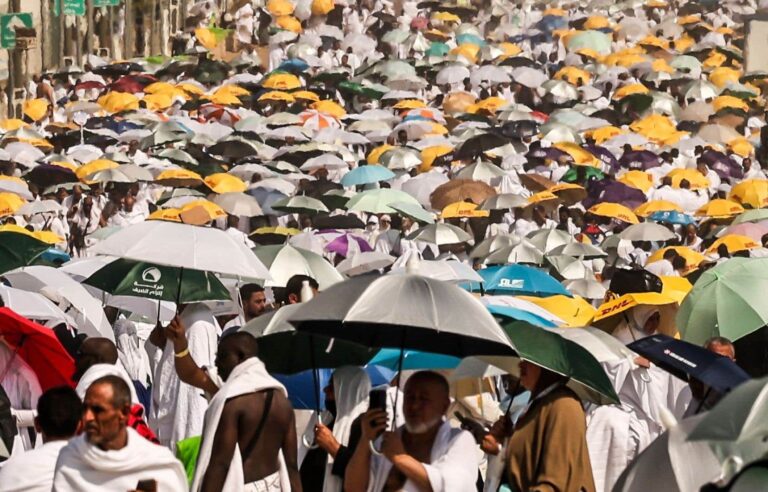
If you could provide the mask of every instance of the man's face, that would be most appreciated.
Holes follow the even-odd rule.
[[[252,293],[245,307],[246,312],[252,317],[260,316],[265,310],[266,304],[266,300],[265,293],[262,291],[258,292]]]
[[[706,348],[710,351],[735,361],[735,354],[732,346],[723,344],[716,343],[712,343]]]
[[[77,351],[75,363],[75,372],[72,378],[76,383],[90,367],[98,362],[98,356],[95,352],[94,348],[90,346],[90,345],[86,339],[80,346]]]
[[[215,360],[215,365],[221,378],[226,381],[233,370],[241,361],[235,350],[231,346],[231,342],[226,342],[219,345],[219,346]]]
[[[114,407],[112,402],[113,398],[112,387],[108,384],[92,385],[87,391],[84,400],[83,426],[88,442],[95,445],[100,446],[113,441],[126,430],[128,408],[119,409]]]
[[[403,410],[406,423],[406,427],[409,432],[418,434],[427,432],[440,423],[449,405],[449,396],[438,383],[427,380],[410,380],[406,383],[404,395]]]
[[[83,207],[84,211],[88,213],[90,212],[92,208],[93,202],[92,198],[89,196],[88,198],[87,196],[83,202]]]

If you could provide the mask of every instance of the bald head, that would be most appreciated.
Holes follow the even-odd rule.
[[[82,344],[79,351],[81,355],[90,356],[97,360],[95,363],[116,364],[118,357],[117,349],[114,343],[109,339],[101,337],[89,337]]]
[[[257,356],[258,352],[258,344],[256,338],[246,332],[240,331],[224,336],[221,340],[218,348],[215,363],[220,376],[225,380],[227,380],[232,371],[240,364],[246,360]]]

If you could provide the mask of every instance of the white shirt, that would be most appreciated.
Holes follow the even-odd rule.
[[[61,449],[66,446],[68,441],[64,440],[54,440],[46,443],[36,449],[20,454],[14,454],[3,466],[0,470],[0,490],[7,492],[50,492],[52,487],[56,463]]]
[[[677,272],[674,269],[671,262],[665,259],[663,259],[649,264],[644,267],[646,270],[658,276],[678,276]]]

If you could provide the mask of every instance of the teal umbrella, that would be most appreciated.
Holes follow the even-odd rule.
[[[33,264],[44,252],[50,248],[50,245],[35,238],[27,235],[3,230],[0,234],[0,274],[21,267]]]
[[[438,57],[447,55],[450,51],[450,47],[446,44],[441,42],[432,42],[430,46],[426,52],[426,56],[433,56]]]
[[[684,340],[700,345],[713,336],[722,336],[735,341],[755,331],[768,323],[768,305],[765,301],[765,293],[768,289],[768,258],[732,258],[703,273],[681,305],[676,318],[677,326]]]
[[[87,278],[82,282],[116,296],[132,296],[164,301],[187,303],[231,299],[228,290],[214,274],[196,270],[178,268],[120,258],[106,265]]]
[[[321,212],[327,212],[329,211],[325,204],[321,201],[312,197],[299,195],[300,196],[287,197],[272,204],[271,209],[289,213],[314,214]]]
[[[370,190],[359,193],[350,199],[346,205],[347,210],[352,211],[358,211],[372,213],[395,213],[395,210],[389,205],[400,202],[409,203],[413,205],[420,206],[417,200],[407,193],[393,189],[383,188],[379,189]]]
[[[607,55],[611,53],[612,49],[612,40],[610,36],[602,32],[593,30],[589,30],[575,35],[570,38],[567,45],[569,51],[576,51],[582,49],[591,49],[603,55]]]

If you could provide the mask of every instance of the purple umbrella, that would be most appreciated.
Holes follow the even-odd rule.
[[[584,207],[587,209],[599,203],[607,202],[610,203],[620,203],[632,209],[647,201],[647,197],[642,191],[624,184],[617,181],[605,180],[599,181],[591,181],[588,185],[588,196],[583,202]]]
[[[735,179],[739,179],[743,178],[743,172],[738,163],[730,157],[721,152],[709,149],[703,152],[701,158],[712,170],[716,172],[721,179],[727,179],[731,178]]]
[[[619,161],[619,166],[630,169],[638,169],[645,170],[656,167],[660,164],[659,157],[653,152],[646,150],[633,151],[625,152]]]
[[[614,171],[618,170],[618,162],[614,154],[610,152],[607,148],[595,145],[587,145],[583,147],[588,151],[594,155],[604,164],[610,167],[610,169]]]
[[[325,247],[326,251],[335,253],[346,258],[350,253],[354,254],[356,252],[368,252],[373,250],[367,240],[361,237],[346,233],[343,233],[328,243]]]
[[[528,152],[525,156],[529,159],[541,159],[558,160],[562,157],[564,157],[571,161],[573,160],[571,156],[565,152],[561,150],[554,147],[549,147],[547,148],[537,148]]]

